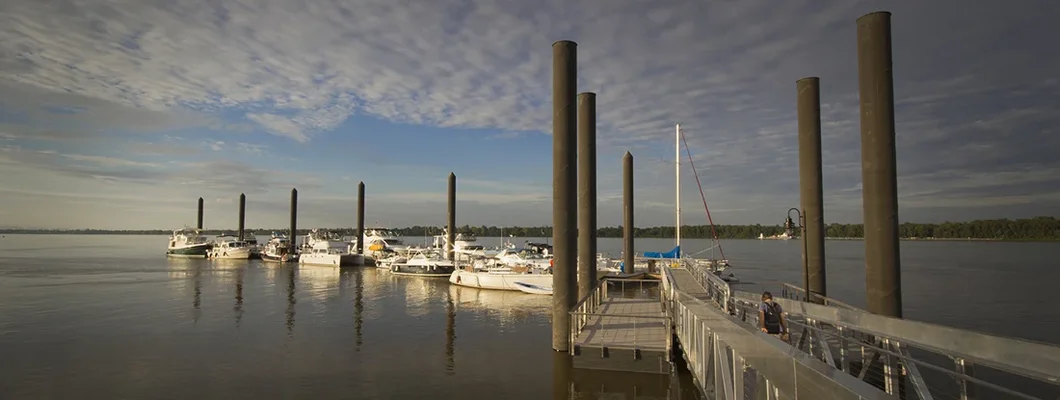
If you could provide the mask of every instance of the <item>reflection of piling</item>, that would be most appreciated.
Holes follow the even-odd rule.
[[[238,233],[238,239],[241,241],[245,240],[245,222],[246,200],[246,195],[241,193],[239,203],[239,210]]]
[[[596,94],[589,92],[577,94],[578,108],[578,137],[577,141],[578,149],[578,183],[579,187],[578,234],[578,299],[583,298],[588,295],[593,288],[597,280],[597,201],[596,174],[597,170],[596,159]]]
[[[291,192],[290,209],[290,243],[293,248],[297,249],[297,238],[296,234],[297,230],[297,189],[293,188]]]
[[[454,253],[456,221],[456,174],[451,172],[448,178],[448,193],[447,216],[447,230],[445,248],[446,259],[455,260]]]
[[[569,350],[569,313],[576,302],[577,284],[577,153],[577,125],[575,109],[577,74],[576,42],[568,41],[558,41],[553,44],[553,230],[554,244],[552,341],[554,350],[565,352]]]
[[[240,325],[241,319],[243,312],[243,283],[245,271],[244,268],[240,268],[237,272],[237,278],[235,294],[235,302],[234,309],[237,329]]]
[[[632,273],[634,268],[634,215],[633,206],[634,200],[633,183],[633,155],[628,151],[623,157],[623,210],[624,214],[623,231],[623,249],[624,253],[622,273]]]
[[[805,232],[803,236],[805,264],[807,267],[805,280],[811,301],[819,302],[824,301],[814,295],[826,296],[826,285],[823,204],[823,190],[820,117],[820,96],[819,77],[809,77],[797,80],[797,107],[798,123],[800,190],[801,206],[804,219],[803,223]]]
[[[355,349],[359,352],[362,342],[363,308],[363,273],[366,271],[360,270],[355,270],[355,300],[354,304],[355,312]],[[363,184],[361,186],[363,189]]]
[[[857,19],[857,42],[862,152],[862,182],[865,246],[866,252],[867,305],[870,312],[893,317],[902,317],[899,243],[898,236],[898,210],[891,39],[890,12],[873,12]]]
[[[365,186],[362,180],[358,185],[357,216],[357,232],[356,253],[364,255],[364,227],[365,205]]]
[[[203,229],[204,211],[204,201],[201,196],[198,200],[197,226],[196,226],[199,230]]]
[[[294,292],[295,292],[295,267],[288,268],[288,285],[287,287],[288,291],[287,295],[288,305],[286,311],[286,325],[288,332],[288,336],[293,336],[293,331],[295,312],[295,308],[296,300]]]
[[[447,309],[446,328],[446,342],[445,346],[446,356],[446,371],[449,376],[455,373],[454,343],[455,341],[455,306],[452,298],[450,294],[447,298],[446,309]]]

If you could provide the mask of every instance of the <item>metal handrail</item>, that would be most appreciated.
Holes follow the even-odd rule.
[[[1060,384],[1060,346],[1050,344],[993,335],[912,320],[889,317],[870,313],[864,310],[840,308],[781,298],[775,299],[788,314],[798,315],[831,325],[843,327],[955,357],[1000,370],[1021,375],[1052,384]],[[746,301],[754,301],[754,294],[739,291],[736,298]]]
[[[685,352],[689,367],[702,388],[707,381],[709,370],[714,373],[715,396],[722,398],[720,391],[731,398],[743,391],[743,370],[748,367],[766,379],[769,390],[778,390],[789,395],[798,393],[799,397],[841,399],[878,399],[891,398],[886,393],[864,382],[845,374],[807,354],[790,351],[790,346],[744,323],[713,305],[679,291],[673,291],[673,295],[676,330]],[[729,365],[730,353],[733,365]]]
[[[782,297],[793,300],[806,301],[807,297],[804,289],[795,285],[788,283],[782,283]],[[822,299],[825,305],[829,305],[856,310],[860,310],[860,308],[838,300],[825,296],[819,294],[815,294],[814,297]],[[802,295],[797,298],[787,297],[788,291],[793,291]]]

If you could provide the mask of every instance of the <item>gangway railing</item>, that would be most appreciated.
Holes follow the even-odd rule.
[[[674,316],[675,331],[679,341],[683,357],[697,385],[710,396],[719,399],[742,399],[763,397],[769,399],[884,399],[891,396],[867,383],[841,372],[808,354],[792,350],[789,346],[726,312],[710,299],[705,300],[691,296],[673,286],[673,269],[664,267],[663,274],[666,301],[669,313]]]
[[[773,336],[768,339],[790,348],[792,354],[801,353],[859,380],[869,383],[889,394],[903,398],[936,399],[1060,399],[1060,346],[992,335],[915,321],[876,315],[843,302],[821,296],[824,305],[797,300],[805,297],[800,287],[784,285],[781,296],[773,298],[784,309],[790,333],[788,344]],[[706,303],[751,329],[757,330],[760,294],[732,290],[719,277],[699,266],[689,265],[689,269],[710,295]]]

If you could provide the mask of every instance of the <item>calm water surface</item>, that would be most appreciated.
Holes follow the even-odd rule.
[[[544,399],[572,387],[578,398],[598,398],[602,392],[622,394],[619,398],[678,398],[694,398],[686,378],[584,371],[557,367],[550,340],[550,298],[513,292],[488,291],[450,286],[446,280],[394,276],[373,268],[334,269],[267,265],[257,262],[165,259],[165,237],[137,236],[8,235],[0,241],[0,388],[3,398],[483,398]],[[1054,244],[1019,243],[902,242],[905,317],[1034,340],[1058,342],[1060,314],[1040,306],[1060,276],[1051,257],[1060,247]],[[741,290],[774,289],[779,281],[800,282],[799,241],[723,241],[724,249],[744,283]],[[856,305],[864,305],[863,244],[857,241],[828,241],[828,294]],[[670,250],[672,240],[638,240],[638,250]],[[617,255],[622,247],[618,239],[601,239],[600,250]],[[707,246],[705,241],[685,241],[686,252]],[[485,245],[499,244],[501,239],[481,238]]]

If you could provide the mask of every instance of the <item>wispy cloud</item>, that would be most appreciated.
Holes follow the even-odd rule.
[[[393,161],[393,149],[352,148],[341,153],[330,143],[354,135],[342,125],[359,116],[403,125],[475,129],[488,145],[521,151],[551,129],[551,43],[561,38],[579,42],[579,90],[598,92],[600,192],[608,197],[620,187],[619,157],[628,149],[636,154],[638,199],[646,225],[670,220],[673,175],[673,123],[685,128],[709,204],[733,222],[766,222],[798,202],[795,79],[821,76],[825,177],[829,220],[860,220],[857,185],[861,182],[856,60],[855,18],[879,6],[871,1],[698,3],[524,2],[442,0],[430,2],[368,0],[351,3],[303,0],[141,1],[83,2],[56,7],[41,1],[17,0],[4,3],[0,28],[0,141],[20,147],[4,152],[3,168],[24,167],[82,181],[120,182],[126,190],[187,188],[189,193],[227,190],[210,198],[283,187],[315,185],[330,196],[339,194],[326,180],[356,175],[347,170],[330,177],[276,173],[254,163],[270,152],[300,168],[345,168],[348,159]],[[1013,204],[1000,189],[1023,174],[1060,169],[1055,153],[1060,119],[1060,56],[1035,50],[1049,42],[1060,8],[1049,2],[973,5],[945,2],[888,4],[894,15],[894,64],[902,219],[934,219],[936,208],[959,203],[956,195],[975,188],[979,199],[999,199],[989,204]],[[475,212],[501,217],[521,206],[526,220],[548,223],[551,191],[547,161],[526,190],[460,178],[461,198],[484,206]],[[398,187],[397,167],[358,167],[367,174],[387,176],[387,188],[371,195],[394,203],[394,216],[435,199],[430,191]],[[1043,177],[1021,190],[1019,210],[1047,210],[1052,182]],[[684,208],[702,208],[686,163]],[[469,168],[486,168],[469,159],[453,161]],[[962,29],[938,29],[940,18]],[[610,210],[600,220],[617,222]]]

